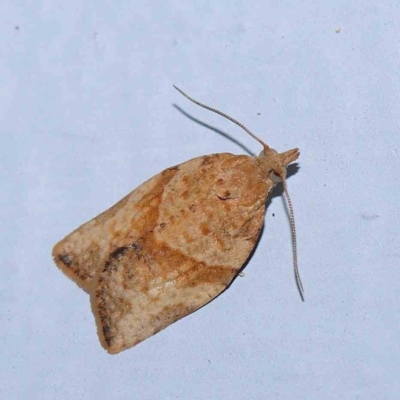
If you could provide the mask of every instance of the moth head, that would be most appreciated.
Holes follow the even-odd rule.
[[[268,177],[275,183],[279,183],[286,179],[287,171],[287,166],[298,158],[300,154],[298,148],[294,149],[281,153],[279,153],[275,150],[265,145],[264,148],[259,155],[259,157],[263,162],[267,170]]]

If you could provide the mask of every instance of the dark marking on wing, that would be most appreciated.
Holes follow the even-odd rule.
[[[65,266],[70,267],[72,266],[72,261],[70,256],[65,254],[60,254],[58,257],[59,261],[61,261]]]

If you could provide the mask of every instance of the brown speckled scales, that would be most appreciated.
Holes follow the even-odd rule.
[[[101,343],[108,352],[116,353],[133,346],[204,305],[223,291],[238,273],[250,254],[259,236],[263,224],[266,198],[275,184],[269,177],[272,162],[286,165],[299,155],[296,149],[282,154],[271,154],[272,158],[241,156],[225,153],[199,157],[164,171],[144,183],[108,210],[80,227],[57,244],[53,250],[54,260],[63,272],[90,294]]]

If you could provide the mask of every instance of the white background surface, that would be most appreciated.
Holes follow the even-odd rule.
[[[398,399],[400,395],[399,294],[400,290],[399,247],[399,80],[400,4],[394,1],[162,1],[4,1],[0,5],[1,239],[0,322],[1,326],[0,367],[0,399]],[[257,142],[229,122],[188,102],[171,87],[174,83],[194,97],[237,118],[278,151],[300,147],[299,170],[287,180],[297,221],[300,267],[306,291],[306,303],[301,302],[293,280],[290,231],[283,200],[275,195],[267,211],[263,236],[243,278],[238,278],[229,290],[212,303],[137,346],[116,356],[109,356],[99,345],[88,297],[55,267],[50,255],[53,245],[77,226],[100,213],[150,177],[168,167],[200,155],[221,152],[243,153],[243,149],[232,141],[186,117],[172,105],[176,104],[192,117],[227,134],[257,154],[261,149]]]

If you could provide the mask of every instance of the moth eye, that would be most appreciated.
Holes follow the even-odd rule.
[[[274,154],[278,154],[277,151],[271,148],[270,147],[268,151],[273,153]],[[260,152],[259,157],[265,157],[265,154],[264,149]]]
[[[281,175],[280,177],[274,170],[272,170],[269,175],[269,177],[274,183],[278,183],[282,181]],[[287,171],[286,167],[282,166],[281,168],[283,173],[283,175],[286,179],[286,175]]]

